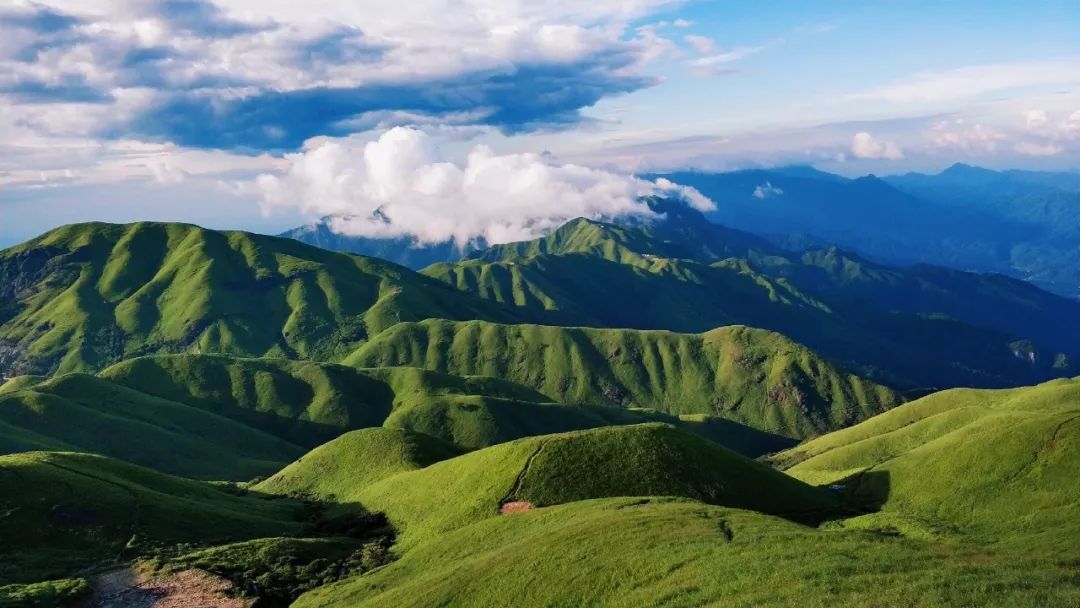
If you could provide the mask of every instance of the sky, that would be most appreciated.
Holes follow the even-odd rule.
[[[648,182],[633,175],[689,168],[713,171],[800,164],[850,176],[939,170],[958,161],[994,168],[1079,170],[1080,158],[1080,2],[847,2],[686,0],[410,0],[43,0],[0,0],[0,247],[14,244],[65,222],[164,220],[274,233],[331,213],[341,216],[337,229],[362,236],[415,236],[422,241],[525,238],[571,216],[646,212],[637,198],[674,190],[701,208],[712,203],[674,184]]]

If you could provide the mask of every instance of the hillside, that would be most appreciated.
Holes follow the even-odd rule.
[[[303,525],[297,520],[300,504],[290,500],[268,500],[252,496],[239,496],[214,485],[182,479],[99,456],[67,453],[33,452],[0,457],[0,480],[7,489],[0,498],[0,547],[5,557],[0,567],[0,585],[66,578],[89,565],[112,563],[177,543],[209,544],[243,539],[299,533]]]
[[[828,492],[811,487],[710,442],[664,424],[644,424],[524,438],[446,460],[415,470],[398,473],[373,482],[359,478],[339,475],[332,468],[329,476],[342,482],[335,488],[320,483],[321,467],[306,469],[315,476],[307,483],[324,495],[334,494],[340,502],[360,504],[370,510],[384,512],[398,531],[400,548],[432,540],[436,536],[486,518],[497,517],[502,505],[527,502],[535,508],[600,497],[660,495],[686,496],[711,503],[743,507],[799,519],[816,519],[840,507]],[[371,438],[345,436],[323,448],[339,452]],[[259,487],[268,490],[275,485],[268,482]],[[289,486],[298,487],[296,478]]]
[[[184,224],[141,223],[122,225],[93,223],[64,226],[0,253],[0,370],[6,375],[96,370],[122,359],[147,354],[174,352],[214,352],[238,355],[327,360],[343,353],[394,322],[432,317],[513,321],[513,315],[496,306],[472,299],[401,267],[380,260],[334,253],[291,240],[239,232],[218,232]]]
[[[304,225],[284,232],[277,236],[295,240],[324,249],[379,258],[416,270],[441,262],[454,261],[479,248],[473,245],[462,251],[450,241],[434,244],[421,244],[413,237],[385,238],[369,238],[345,235],[334,232],[331,226],[334,218],[328,217],[316,222]]]
[[[544,239],[492,248],[475,259],[429,267],[424,273],[486,299],[530,311],[546,311],[549,324],[656,329],[697,332],[721,325],[742,324],[781,332],[849,368],[884,382],[908,387],[1003,386],[1033,382],[1074,373],[1080,339],[1080,304],[1001,276],[972,274],[933,267],[892,268],[834,249],[807,252],[799,256],[746,244],[735,248],[747,257],[720,259],[733,251],[701,215],[685,208],[680,216],[641,229],[577,219]],[[683,237],[669,240],[659,236],[671,230]]]
[[[570,404],[649,408],[672,414],[705,414],[723,417],[753,428],[791,438],[805,438],[840,428],[890,408],[902,400],[895,392],[842,371],[805,348],[775,333],[743,327],[723,327],[704,334],[683,334],[661,331],[608,330],[430,320],[418,323],[402,323],[376,337],[345,359],[346,364],[361,367],[408,365],[463,375],[479,375],[503,378],[534,389],[553,400]]]
[[[1080,457],[1080,379],[1062,379],[1031,387],[1003,390],[958,389],[937,393],[904,405],[855,426],[810,441],[776,456],[774,461],[792,475],[813,484],[843,483],[853,499],[881,506],[883,513],[909,516],[1009,542],[1038,535],[1040,543],[1062,549],[1080,534],[1080,490],[1074,480]]]

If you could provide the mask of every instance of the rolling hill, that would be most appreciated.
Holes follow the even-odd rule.
[[[728,234],[685,207],[677,216],[649,224],[647,229],[577,220],[536,241],[494,247],[467,261],[430,266],[424,273],[486,299],[523,310],[546,311],[550,324],[657,329],[697,332],[721,325],[742,324],[782,332],[848,368],[881,381],[907,387],[998,386],[1033,382],[1074,373],[1080,336],[1080,304],[1001,276],[972,274],[932,267],[891,268],[833,249],[785,255],[736,232],[735,246],[727,245]],[[721,257],[735,253],[746,257]]]
[[[842,483],[851,497],[881,507],[884,514],[903,516],[1007,542],[1033,542],[1031,536],[1039,536],[1039,544],[1060,551],[1080,535],[1080,490],[1073,479],[1080,462],[1080,379],[1062,379],[1031,387],[1001,390],[955,389],[934,394],[899,407],[857,425],[817,438],[775,456],[774,461],[794,476],[815,484]]]
[[[329,361],[397,321],[435,317],[513,321],[513,313],[446,288],[443,284],[382,260],[334,253],[291,240],[239,232],[217,232],[190,225],[146,223],[119,225],[93,223],[64,226],[0,253],[0,371],[5,375],[97,370],[122,359],[147,354],[175,352],[214,352],[248,356],[275,356]]]
[[[702,334],[682,334],[663,331],[608,330],[430,320],[417,323],[402,323],[377,336],[347,358],[344,363],[359,367],[408,365],[458,374],[501,377],[536,390],[550,399],[568,404],[648,408],[672,414],[703,414],[723,417],[753,428],[791,438],[805,438],[833,430],[878,413],[901,402],[901,397],[891,390],[842,371],[805,348],[775,333],[743,327],[724,327]]]

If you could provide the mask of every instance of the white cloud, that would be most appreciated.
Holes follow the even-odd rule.
[[[1033,129],[1041,127],[1047,124],[1048,120],[1048,116],[1046,110],[1042,109],[1032,109],[1024,112],[1025,123],[1027,127]]]
[[[702,77],[708,77],[728,74],[734,72],[733,68],[729,67],[731,63],[737,62],[762,50],[765,46],[756,46],[754,47],[744,47],[736,48],[726,52],[712,54],[694,60],[690,62],[691,71],[696,75]]]
[[[851,146],[852,153],[856,158],[869,159],[900,160],[904,158],[902,150],[895,142],[889,141],[880,141],[876,139],[868,132],[859,132],[854,135]]]
[[[1069,116],[1064,125],[1064,130],[1071,135],[1080,135],[1080,110],[1077,110]]]
[[[757,186],[751,195],[755,198],[763,200],[771,196],[778,196],[783,195],[783,189],[774,186],[768,181],[763,184]]]
[[[1064,147],[1058,144],[1051,143],[1018,142],[1013,149],[1018,153],[1027,156],[1043,157],[1048,156],[1054,156],[1060,154],[1064,151]]]
[[[317,141],[302,152],[286,156],[288,167],[283,173],[259,175],[250,188],[260,195],[265,211],[297,209],[309,217],[336,216],[331,228],[345,234],[373,237],[414,236],[423,243],[452,241],[461,245],[479,237],[493,244],[538,237],[574,217],[616,217],[629,214],[652,215],[640,196],[666,193],[681,196],[697,208],[710,209],[713,203],[694,190],[663,180],[649,182],[628,176],[571,164],[557,164],[547,156],[530,153],[499,155],[486,146],[474,146],[463,164],[448,163],[428,135],[416,129],[396,127],[383,134],[378,140],[362,143],[353,138]]]
[[[999,143],[1007,139],[1005,135],[995,129],[985,126],[980,123],[970,123],[964,119],[949,119],[935,122],[928,132],[931,143],[938,148],[967,152],[988,153],[996,151]]]
[[[684,40],[694,48],[698,52],[703,55],[712,53],[716,48],[714,41],[710,38],[706,36],[696,35],[684,35]]]
[[[692,26],[694,23],[685,19],[680,18],[676,19],[672,22],[673,27],[683,28],[687,28]]]
[[[948,70],[919,72],[902,81],[849,95],[848,99],[858,101],[876,100],[900,104],[951,101],[970,98],[993,92],[1011,89],[1040,86],[1062,86],[1080,83],[1080,71],[1076,67],[1080,62],[1080,56],[1061,59],[1004,63],[970,66]]]

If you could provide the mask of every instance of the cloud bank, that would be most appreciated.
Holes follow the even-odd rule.
[[[265,212],[297,209],[311,218],[333,216],[330,228],[342,234],[379,238],[412,236],[422,243],[455,242],[459,247],[478,239],[494,244],[537,238],[575,217],[612,218],[629,215],[653,215],[642,196],[663,195],[680,197],[699,210],[713,209],[713,203],[693,189],[662,179],[651,182],[628,176],[572,164],[558,164],[548,156],[530,153],[499,155],[484,145],[474,147],[461,165],[446,161],[428,134],[413,128],[395,127],[367,144],[347,139],[316,142],[302,152],[286,156],[288,167],[282,174],[260,174],[249,187],[259,193]]]
[[[539,9],[526,3],[450,2],[443,0],[279,3],[242,0],[107,0],[91,3],[73,0],[48,0],[47,5],[20,1],[0,9],[0,100],[10,103],[15,118],[31,117],[42,131],[65,132],[64,121],[75,111],[82,119],[82,131],[96,137],[165,141],[188,147],[247,151],[293,151],[309,138],[321,135],[341,136],[374,127],[371,116],[392,114],[448,124],[489,126],[508,133],[566,128],[589,120],[580,111],[605,98],[642,89],[658,82],[640,69],[671,46],[670,41],[629,28],[630,21],[671,0],[598,0],[587,7],[563,0],[553,0]]]

